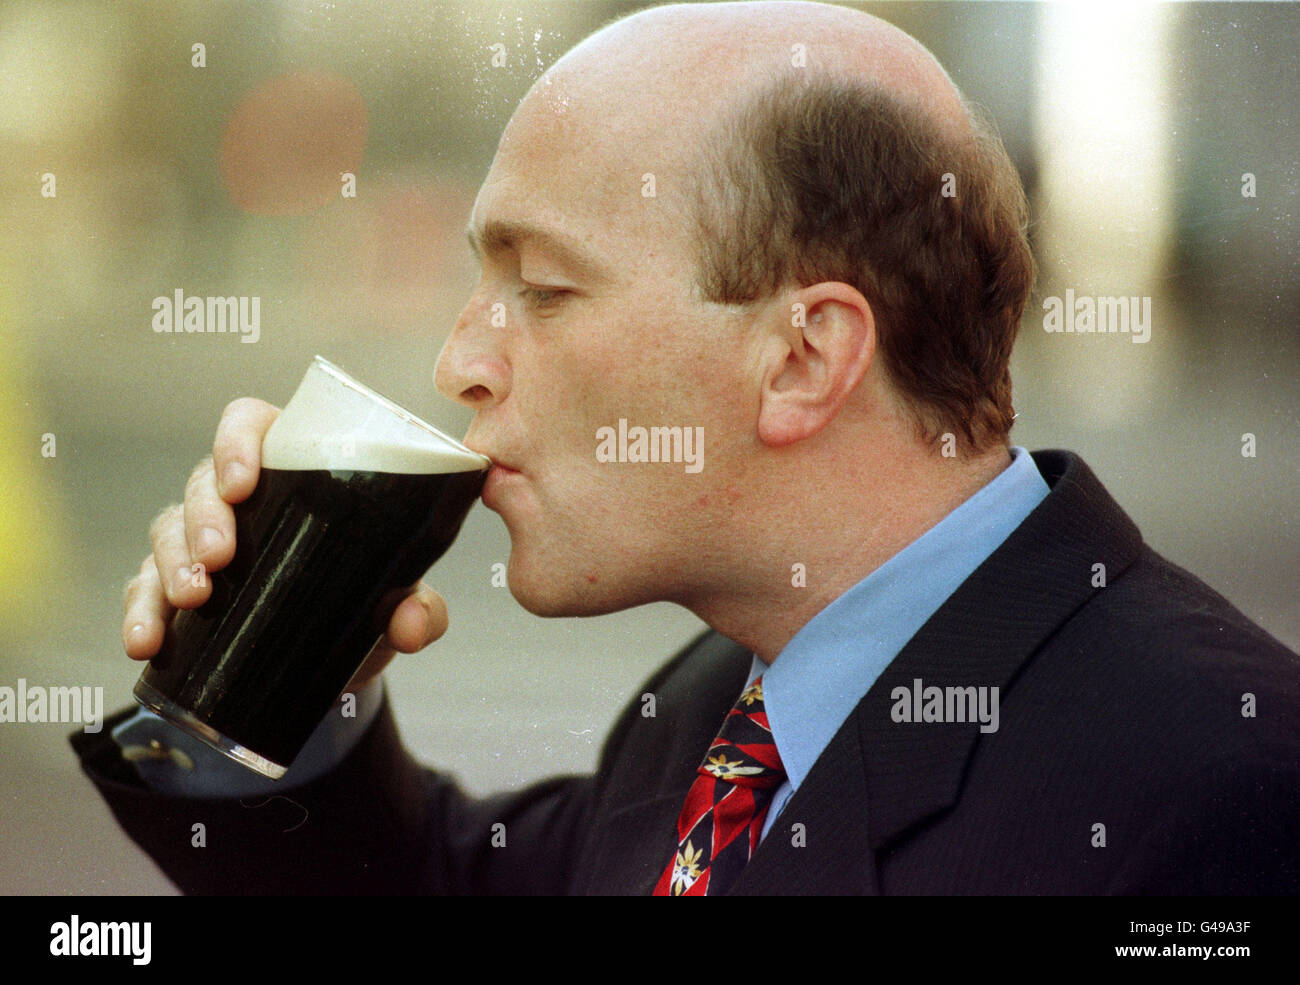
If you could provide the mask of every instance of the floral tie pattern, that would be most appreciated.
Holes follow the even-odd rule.
[[[698,774],[688,794],[677,824],[678,850],[656,884],[654,895],[721,895],[732,885],[757,846],[772,795],[785,779],[785,771],[771,734],[763,702],[761,675],[744,690],[698,769]]]

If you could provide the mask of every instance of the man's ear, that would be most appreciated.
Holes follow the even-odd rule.
[[[876,337],[873,313],[864,296],[850,285],[838,282],[824,282],[787,293],[788,303],[771,305],[764,329],[769,333],[758,417],[759,439],[775,448],[814,436],[833,420],[866,375],[875,353]]]

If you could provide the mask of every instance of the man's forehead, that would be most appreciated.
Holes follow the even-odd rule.
[[[753,2],[671,4],[639,11],[598,31],[571,49],[535,85],[525,102],[533,98],[564,113],[585,106],[601,113],[609,125],[642,130],[641,139],[711,137],[714,122],[745,96],[779,80],[800,86],[819,71],[842,75],[918,98],[939,116],[964,123],[966,114],[958,93],[941,66],[917,40],[879,17],[838,5],[797,0],[765,0]]]
[[[492,247],[531,242],[569,254],[569,259],[600,258],[628,247],[631,242],[660,243],[681,237],[687,197],[695,185],[690,174],[694,164],[680,139],[666,139],[637,119],[621,119],[612,113],[603,113],[590,97],[571,100],[563,113],[556,113],[546,99],[531,93],[511,121],[476,200],[469,221],[471,247],[488,253]]]

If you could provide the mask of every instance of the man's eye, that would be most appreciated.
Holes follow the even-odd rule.
[[[537,307],[549,307],[557,303],[566,292],[562,289],[549,289],[528,287],[523,289],[519,292],[521,298],[531,305]]]

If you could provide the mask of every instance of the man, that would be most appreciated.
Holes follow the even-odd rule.
[[[182,741],[146,719],[76,740],[85,766],[128,831],[184,890],[242,892],[419,890],[457,892],[1251,893],[1300,889],[1294,834],[1300,817],[1296,658],[1200,582],[1156,556],[1077,456],[1011,449],[1010,351],[1033,276],[1022,193],[1011,164],[932,57],[911,38],[868,15],[813,3],[664,6],[623,19],[578,45],[535,84],[508,125],[469,222],[483,276],[438,360],[437,387],[477,411],[466,442],[496,462],[482,496],[510,529],[510,591],[537,615],[590,615],[666,599],[689,608],[713,628],[645,686],[612,730],[598,772],[476,802],[404,753],[374,677],[394,651],[416,651],[444,632],[446,606],[422,586],[395,613],[384,650],[357,676],[368,710],[358,734],[319,736],[270,798],[239,798],[238,781],[187,776],[173,758],[124,760],[121,745],[161,751]],[[183,504],[154,521],[151,554],[128,590],[124,645],[137,660],[156,652],[169,614],[207,597],[187,579],[193,560],[219,571],[235,551],[231,505],[251,494],[272,406],[239,400],[222,417],[211,459],[192,475]],[[704,466],[611,464],[595,453],[599,432],[619,423],[703,429]],[[200,854],[189,843],[193,820],[224,833]]]

